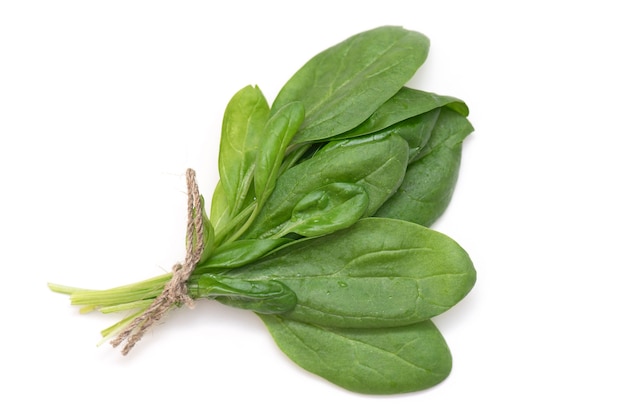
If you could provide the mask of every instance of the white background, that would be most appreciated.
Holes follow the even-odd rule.
[[[280,2],[276,1],[124,1],[2,1],[0,5],[0,256],[2,267],[0,314],[0,416],[118,417],[147,416],[302,416],[539,417],[570,416],[623,417],[626,368],[624,332],[626,316],[624,190],[626,66],[624,12],[618,1],[357,1]],[[80,316],[65,296],[49,292],[47,281],[103,289],[160,274],[183,257],[186,204],[184,170],[195,167],[202,192],[209,197],[217,178],[217,152],[222,112],[231,95],[247,84],[258,84],[271,102],[284,82],[312,55],[358,32],[389,23],[425,33],[431,40],[431,56],[410,84],[415,87],[462,98],[468,103],[476,131],[467,140],[456,196],[446,214],[434,227],[460,242],[474,259],[479,278],[473,292],[452,310],[436,319],[452,350],[455,368],[447,381],[428,391],[400,396],[376,397],[351,394],[299,369],[278,350],[256,316],[209,302],[199,303],[195,310],[176,310],[125,358],[107,345],[96,347],[100,331],[116,319],[98,314]]]

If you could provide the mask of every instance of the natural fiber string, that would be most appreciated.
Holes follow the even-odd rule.
[[[115,348],[126,339],[126,344],[122,350],[122,354],[126,355],[142,337],[148,329],[158,322],[171,307],[178,304],[184,304],[193,309],[193,299],[188,296],[186,283],[200,259],[203,252],[203,214],[201,208],[201,199],[195,177],[195,171],[188,168],[186,175],[188,194],[188,218],[186,236],[186,256],[183,264],[178,263],[172,267],[172,278],[165,286],[163,291],[153,302],[148,309],[130,323],[111,343]]]

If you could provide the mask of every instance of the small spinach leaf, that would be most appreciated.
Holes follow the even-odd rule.
[[[258,205],[263,205],[273,190],[287,146],[295,134],[304,119],[304,106],[299,102],[293,102],[284,106],[275,113],[268,121],[263,132],[263,141],[257,152],[255,168],[254,169],[254,182],[256,197]]]
[[[221,181],[218,181],[214,189],[211,201],[211,205],[209,217],[216,231],[221,231],[223,227],[228,221],[230,215],[229,210],[228,200]]]
[[[278,235],[283,236],[289,233],[294,233],[306,237],[312,237],[325,235],[350,226],[363,216],[369,205],[369,199],[364,187],[353,183],[338,183],[329,184],[315,190],[304,196],[296,205],[293,210],[291,219],[282,227]]]
[[[452,361],[449,349],[442,335],[431,321],[425,321],[402,327],[365,329],[333,328],[293,321],[279,316],[260,315],[279,348],[292,360],[304,369],[320,376],[337,385],[354,392],[369,394],[392,394],[412,392],[432,387],[445,379],[451,371]]]
[[[263,314],[278,314],[289,311],[294,307],[297,301],[296,295],[287,287],[283,284],[277,281],[252,282],[246,281],[240,281],[232,283],[228,285],[221,282],[213,276],[207,274],[197,280],[187,285],[188,293],[192,298],[201,298],[214,299],[227,305],[242,309],[251,310]]]
[[[247,197],[253,177],[257,151],[259,150],[263,129],[269,117],[269,106],[259,87],[247,86],[236,93],[226,107],[223,120],[218,162],[220,181],[229,210],[229,215],[234,216],[242,207]]]

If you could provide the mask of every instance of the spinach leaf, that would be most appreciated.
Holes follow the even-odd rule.
[[[369,203],[365,213],[366,217],[372,214],[397,190],[404,177],[408,156],[407,142],[397,135],[392,135],[382,140],[349,146],[338,145],[328,152],[317,154],[286,171],[278,178],[275,189],[248,230],[242,237],[246,239],[272,237],[292,216],[294,207],[308,194],[319,188],[332,183],[354,183],[364,188],[368,195]]]
[[[439,108],[408,119],[376,132],[358,137],[341,140],[334,140],[327,143],[316,151],[316,155],[322,157],[324,153],[334,149],[335,148],[356,145],[374,141],[379,141],[385,139],[394,134],[404,139],[407,143],[409,148],[408,153],[408,163],[414,161],[421,152],[431,137],[433,129],[437,121],[440,110]]]
[[[244,281],[235,282],[229,285],[221,282],[215,278],[209,275],[205,275],[199,280],[189,284],[187,288],[188,294],[193,298],[200,298],[215,299],[231,306],[241,309],[251,310],[263,314],[278,314],[292,310],[297,301],[296,295],[287,287],[283,284],[277,281],[252,282]]]
[[[211,201],[211,207],[209,216],[215,230],[221,232],[229,221],[230,217],[229,205],[225,191],[221,181],[218,181],[214,189]]]
[[[465,117],[456,112],[443,108],[439,112],[429,140],[424,148],[417,155],[415,161],[409,164],[403,183],[395,194],[387,200],[377,212],[376,216],[381,217],[401,219],[429,226],[442,215],[451,200],[458,176],[461,159],[463,141],[474,129]]]
[[[425,321],[403,327],[358,329],[332,328],[290,320],[280,316],[260,315],[279,348],[292,360],[304,369],[322,377],[333,383],[351,391],[368,394],[393,394],[411,392],[425,389],[440,383],[449,375],[452,365],[451,353],[443,337],[431,321]]]
[[[293,241],[292,239],[284,238],[277,238],[275,239],[264,239],[236,240],[222,245],[217,248],[206,261],[201,262],[193,272],[196,274],[213,271],[217,269],[228,269],[242,266],[252,262],[264,256],[274,250]]]
[[[363,328],[400,326],[424,320],[442,313],[460,301],[473,287],[476,275],[473,265],[468,255],[455,241],[440,233],[416,224],[399,220],[379,218],[363,218],[350,227],[318,238],[298,240],[255,262],[220,274],[220,281],[228,285],[241,281],[258,281],[279,280],[297,294],[298,302],[293,311],[283,314],[288,319],[334,327],[356,327]]]
[[[262,138],[263,129],[267,122],[269,115],[269,105],[258,87],[248,86],[236,93],[228,104],[224,114],[218,161],[221,188],[223,189],[225,201],[227,202],[229,215],[234,216],[240,211],[247,197],[253,177],[255,163]]]
[[[369,199],[367,193],[363,187],[357,184],[349,183],[332,183],[313,191],[302,198],[296,205],[293,210],[291,219],[283,226],[279,235],[283,236],[289,233],[293,233],[308,237],[325,235],[350,226],[363,216],[369,205]]]
[[[406,120],[390,127],[388,132],[393,132],[399,135],[406,140],[409,145],[409,163],[414,162],[431,138],[442,108],[438,108],[425,113]]]
[[[453,97],[447,96],[442,96],[432,93],[413,89],[406,87],[402,87],[396,94],[383,104],[365,121],[357,127],[340,135],[333,139],[338,139],[353,138],[378,132],[398,123],[441,107],[446,106],[465,116],[468,114],[468,109],[465,103]]]
[[[304,106],[299,102],[292,102],[279,109],[268,121],[263,132],[263,141],[262,146],[258,149],[254,171],[254,182],[256,197],[259,206],[263,205],[272,192],[277,178],[286,148],[302,123],[304,118]]]
[[[380,106],[395,94],[415,73],[425,60],[429,49],[429,41],[424,35],[398,27],[387,26],[360,33],[320,53],[307,62],[282,88],[272,106],[272,112],[291,102],[299,101],[304,104],[306,116],[300,130],[294,139],[295,143],[320,140],[338,135],[354,128],[367,119]]]

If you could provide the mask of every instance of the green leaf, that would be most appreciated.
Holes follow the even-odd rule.
[[[280,109],[270,118],[265,127],[263,134],[263,141],[257,152],[254,173],[254,182],[256,197],[259,205],[263,204],[269,196],[273,190],[287,146],[304,120],[304,106],[299,102],[292,102],[284,106]]]
[[[413,89],[406,87],[402,87],[394,96],[384,103],[364,122],[357,127],[343,134],[339,135],[336,139],[354,138],[359,136],[368,135],[385,129],[398,123],[441,107],[447,106],[455,110],[462,115],[467,116],[468,109],[465,103],[453,97],[447,96],[442,96],[432,93]]]
[[[351,145],[343,142],[327,152],[319,153],[284,172],[277,180],[274,191],[243,238],[271,237],[280,230],[281,226],[290,220],[295,206],[308,194],[319,188],[332,183],[353,183],[363,187],[369,198],[369,204],[365,214],[371,215],[396,191],[404,176],[408,157],[408,145],[401,137],[393,135],[380,141]]]
[[[409,164],[404,180],[397,192],[385,202],[375,215],[379,217],[401,219],[427,226],[432,225],[443,213],[448,206],[453,194],[458,176],[461,160],[463,140],[472,132],[473,128],[466,118],[458,113],[444,108],[437,113],[438,117],[432,130],[430,138],[426,145],[418,154],[415,161]]]
[[[214,189],[213,194],[211,199],[210,218],[216,232],[221,231],[224,226],[229,221],[229,207],[226,194],[221,181],[218,181]]]
[[[367,193],[363,187],[357,184],[349,183],[331,183],[313,191],[303,197],[295,206],[291,218],[283,228],[281,235],[288,233],[295,233],[307,237],[321,236],[350,226],[363,216],[369,205],[369,199]]]
[[[406,120],[390,127],[389,132],[393,132],[399,135],[406,140],[409,145],[409,163],[413,162],[423,150],[432,137],[434,129],[439,119],[441,108],[438,108]]]
[[[475,130],[467,118],[458,113],[446,108],[442,108],[439,113],[430,138],[415,159],[422,158],[442,145],[449,145],[462,143],[469,134]]]
[[[443,337],[431,321],[425,321],[402,327],[370,329],[347,329],[323,327],[290,320],[278,316],[260,315],[278,346],[289,358],[304,369],[348,390],[366,394],[395,394],[412,392],[429,388],[441,382],[449,375],[452,365],[451,354]]]
[[[278,314],[292,310],[297,301],[296,295],[287,287],[283,284],[277,281],[268,281],[258,282],[240,281],[232,283],[230,285],[222,283],[219,279],[209,274],[206,274],[187,284],[188,293],[193,299],[202,298],[214,299],[227,305],[242,309],[251,310],[263,314]]]
[[[342,140],[334,140],[325,145],[318,153],[324,152],[333,148],[338,144],[344,144],[344,142],[351,145],[380,140],[387,138],[391,135],[395,134],[403,138],[407,143],[409,147],[409,163],[415,160],[425,147],[432,137],[433,130],[437,123],[442,108],[437,108],[425,113],[406,119],[380,130],[360,136],[355,137]]]
[[[304,104],[306,116],[299,132],[294,139],[295,143],[319,140],[335,136],[354,128],[364,121],[380,106],[395,94],[411,78],[426,59],[429,47],[429,41],[424,35],[398,27],[385,26],[357,34],[315,56],[296,72],[280,91],[272,107],[273,111],[293,101],[299,101]]]
[[[200,199],[200,209],[202,216],[203,222],[202,227],[203,231],[202,235],[203,241],[203,250],[201,256],[199,260],[199,264],[205,262],[211,255],[215,248],[215,236],[214,229],[210,221],[206,212],[205,203],[205,199],[201,194]],[[198,237],[194,227],[193,237],[194,247],[197,246]]]
[[[379,218],[366,218],[358,221],[350,228],[317,238],[299,240],[253,263],[224,273],[220,280],[227,284],[240,280],[279,280],[297,294],[298,303],[294,310],[284,315],[290,319],[332,327],[357,327],[361,328],[401,326],[421,321],[443,313],[462,299],[473,287],[476,277],[474,267],[467,253],[452,239],[440,233],[416,224],[399,220]]]
[[[437,121],[440,108],[428,112],[403,121],[376,132],[361,136],[342,140],[332,141],[328,143],[316,152],[320,155],[339,146],[353,145],[382,140],[394,135],[401,136],[407,143],[409,148],[408,159],[409,163],[416,159],[419,153],[421,153],[426,143],[430,140],[433,129]]]
[[[229,210],[229,215],[233,218],[242,207],[247,197],[253,177],[256,155],[259,148],[263,132],[269,116],[269,105],[258,87],[248,86],[236,93],[227,106],[224,114],[218,161],[220,181]]]
[[[276,239],[262,239],[240,240],[233,241],[219,246],[213,253],[209,259],[196,267],[193,274],[197,274],[218,269],[241,267],[262,257],[274,250],[293,241],[292,239],[284,238]]]

